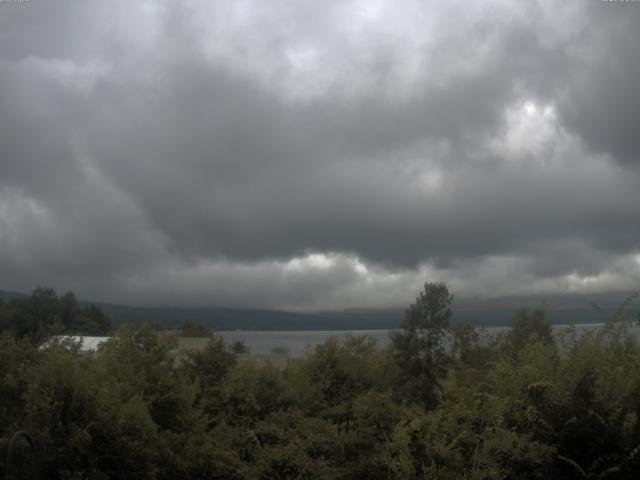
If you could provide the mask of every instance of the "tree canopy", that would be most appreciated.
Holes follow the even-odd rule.
[[[381,350],[368,336],[332,337],[303,356],[288,358],[286,365],[276,365],[258,357],[238,356],[220,337],[212,336],[205,350],[188,352],[178,363],[175,356],[176,336],[146,325],[139,328],[121,327],[96,358],[82,358],[63,348],[38,349],[31,341],[33,330],[4,329],[0,336],[0,452],[6,449],[10,432],[26,428],[35,439],[42,478],[55,479],[346,479],[533,479],[638,478],[640,468],[640,348],[625,316],[616,314],[602,329],[580,335],[574,327],[553,336],[543,311],[518,311],[507,333],[490,337],[468,326],[449,327],[451,296],[444,284],[427,284],[389,347]],[[63,318],[57,297],[46,293],[35,296],[45,318]],[[429,396],[420,394],[415,385],[427,387]],[[0,455],[0,471],[4,471],[4,455]]]
[[[424,288],[419,294],[414,303],[410,305],[406,312],[405,319],[401,322],[399,330],[391,333],[390,337],[395,348],[394,353],[401,371],[399,388],[403,389],[410,399],[423,402],[426,406],[433,406],[436,400],[435,393],[439,379],[445,371],[446,357],[444,339],[449,327],[449,321],[452,315],[451,307],[453,298],[444,282],[425,283]]]
[[[52,289],[38,286],[29,297],[13,299],[7,302],[0,302],[0,332],[6,331],[11,332],[18,337],[30,339],[34,343],[40,343],[52,335],[61,334],[94,335],[103,335],[111,332],[111,322],[97,305],[79,303],[72,291],[60,296]]]

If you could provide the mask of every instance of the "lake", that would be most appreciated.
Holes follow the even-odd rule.
[[[376,339],[378,347],[383,348],[390,343],[389,330],[360,330],[348,331],[338,330],[316,331],[248,331],[237,330],[233,331],[219,331],[215,333],[229,343],[243,341],[253,354],[270,354],[275,347],[283,347],[291,355],[296,356],[304,354],[307,350],[321,344],[330,337],[334,336],[340,338],[350,335],[367,335]],[[583,333],[603,326],[602,322],[589,324],[575,324],[576,331],[579,335]],[[487,335],[493,335],[505,331],[506,327],[483,327]],[[553,332],[558,334],[567,329],[569,325],[553,325]],[[640,341],[640,327],[634,325],[629,331]]]

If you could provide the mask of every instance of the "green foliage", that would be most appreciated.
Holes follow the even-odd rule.
[[[25,413],[25,426],[33,433],[40,452],[39,459],[44,478],[68,478],[73,475],[82,477],[101,472],[113,479],[129,475],[139,478],[152,478],[155,453],[152,448],[156,427],[149,415],[148,406],[139,396],[129,397],[116,379],[106,376],[96,376],[89,364],[78,362],[76,358],[63,350],[50,350],[44,354],[39,364],[34,368],[29,385],[22,397]]]
[[[179,331],[181,336],[186,337],[213,337],[213,332],[207,327],[191,320],[186,320],[180,328]]]
[[[231,344],[231,351],[236,354],[246,354],[250,353],[250,349],[249,348],[243,341],[239,340],[236,341]]]
[[[247,469],[247,478],[272,479],[320,479],[325,480],[346,478],[340,475],[340,470],[335,460],[340,458],[341,454],[340,444],[336,442],[337,432],[335,426],[328,422],[294,411],[276,414],[256,426],[255,432],[256,448]]]
[[[449,328],[449,321],[452,315],[451,308],[453,297],[444,283],[426,283],[423,290],[406,312],[405,319],[401,322],[400,330],[390,334],[395,353],[396,360],[401,369],[402,374],[399,378],[397,388],[402,390],[405,396],[412,401],[419,401],[429,407],[435,407],[437,383],[446,370],[447,358],[443,340]]]
[[[5,303],[0,301],[0,331],[9,331],[19,338],[26,338],[35,344],[39,344],[54,334],[105,335],[111,330],[111,322],[96,305],[83,305],[78,303],[73,293],[69,292],[59,297],[54,290],[49,288],[37,287],[30,297],[15,299]]]
[[[553,340],[551,322],[545,316],[545,311],[541,308],[537,308],[533,310],[525,309],[521,309],[517,311],[511,323],[511,328],[508,334],[508,339],[515,351],[519,350],[529,343],[534,342],[538,342],[551,343]]]
[[[389,349],[379,350],[371,337],[331,338],[306,354],[278,366],[237,356],[219,337],[212,337],[205,349],[178,353],[176,337],[146,325],[137,330],[123,326],[95,358],[83,358],[60,346],[39,351],[32,343],[42,325],[74,325],[81,309],[70,295],[58,298],[47,291],[37,293],[35,302],[0,305],[4,323],[8,308],[44,314],[45,323],[28,324],[24,334],[16,336],[15,328],[0,335],[0,450],[5,451],[10,432],[25,428],[35,436],[43,478],[60,479],[312,479],[542,479],[638,478],[640,471],[640,347],[629,331],[629,324],[619,312],[601,329],[581,336],[571,327],[559,339],[553,336],[542,311],[519,311],[508,334],[490,339],[468,326],[448,327],[451,297],[443,284],[428,284],[408,313],[402,330]]]
[[[481,331],[469,324],[462,323],[454,326],[450,329],[451,337],[451,346],[452,356],[462,364],[470,369],[476,369],[484,367],[489,362],[493,361],[495,356],[495,352],[489,345],[493,339],[489,338],[485,332]]]
[[[209,342],[204,350],[192,350],[188,351],[182,367],[190,376],[194,381],[198,380],[205,391],[212,386],[217,385],[236,363],[236,358],[232,353],[228,352],[222,338],[218,337],[213,337]]]

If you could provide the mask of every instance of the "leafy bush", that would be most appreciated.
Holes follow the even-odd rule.
[[[432,478],[441,479],[637,478],[640,473],[640,348],[622,315],[616,314],[602,329],[580,336],[572,328],[554,338],[542,311],[517,311],[510,332],[488,340],[468,326],[448,328],[451,298],[443,284],[427,284],[389,348],[380,350],[369,337],[330,338],[303,357],[290,359],[282,369],[244,357],[241,363],[220,338],[212,337],[205,350],[188,352],[178,363],[175,358],[175,337],[157,332],[148,325],[137,330],[126,327],[119,330],[96,358],[83,358],[59,347],[40,351],[31,344],[39,328],[7,329],[0,337],[0,421],[4,431],[0,444],[5,449],[9,432],[27,428],[36,439],[43,478],[60,479],[85,478],[342,479]],[[59,312],[58,300],[46,293],[37,302],[45,318],[55,318],[46,308]]]

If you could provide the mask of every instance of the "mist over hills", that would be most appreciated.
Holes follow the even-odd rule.
[[[365,309],[307,312],[293,312],[265,309],[252,309],[217,307],[138,307],[106,303],[80,301],[83,303],[95,303],[111,320],[114,328],[126,323],[139,324],[148,321],[156,322],[164,328],[175,328],[186,320],[192,320],[217,330],[368,330],[397,328],[404,315],[404,309],[394,308],[377,310]],[[491,299],[454,299],[452,323],[468,323],[478,326],[507,326],[517,308],[544,307],[550,320],[555,324],[574,322],[579,323],[603,322],[618,309],[629,296],[629,292],[613,293],[583,295],[569,294],[514,296]],[[626,309],[627,315],[638,320],[640,313],[640,301],[633,299]],[[22,292],[0,291],[0,299],[8,301],[29,296]]]
[[[0,290],[0,300],[8,301],[20,298],[23,298],[28,296],[27,294],[19,293],[18,292],[4,291]]]

